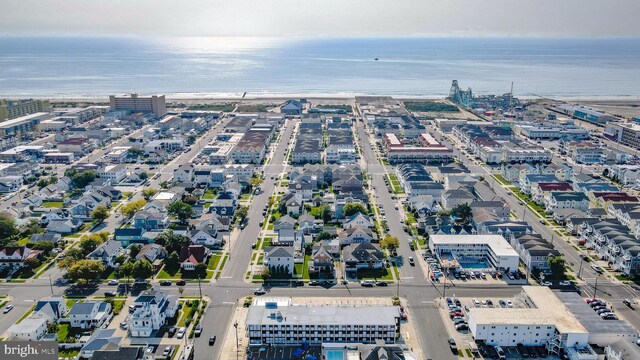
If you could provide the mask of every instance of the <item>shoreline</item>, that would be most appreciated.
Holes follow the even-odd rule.
[[[263,102],[284,101],[290,99],[305,98],[310,101],[346,101],[353,102],[356,97],[391,97],[399,101],[408,100],[446,100],[446,95],[410,95],[376,94],[355,93],[351,94],[319,94],[315,93],[267,94],[248,94],[242,99],[242,93],[237,94],[223,93],[204,93],[200,94],[190,93],[171,93],[165,95],[167,102],[211,102],[215,103],[244,101],[249,102]],[[567,102],[586,102],[591,103],[600,102],[623,105],[627,104],[640,105],[640,95],[616,96],[594,96],[556,97],[516,96],[514,96],[522,100],[551,100]],[[108,95],[103,96],[97,95],[62,95],[44,96],[24,95],[12,96],[0,95],[0,98],[15,99],[31,98],[36,99],[47,99],[54,103],[65,102],[108,102]]]

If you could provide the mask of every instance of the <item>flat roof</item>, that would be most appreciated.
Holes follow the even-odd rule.
[[[633,334],[637,333],[637,330],[625,320],[603,320],[585,301],[578,293],[572,292],[557,292],[556,295],[567,307],[571,313],[586,329],[590,333],[595,333],[626,334],[630,333]]]
[[[152,199],[157,200],[169,200],[173,199],[176,195],[175,193],[167,192],[160,192]]]
[[[564,302],[560,300],[552,290],[544,286],[522,286],[523,292],[532,303],[529,308],[470,308],[469,313],[469,318],[473,317],[475,323],[479,325],[489,324],[490,325],[540,325],[555,326],[558,331],[562,333],[587,333],[588,331],[572,313]]]
[[[276,306],[254,305],[249,308],[246,320],[246,325],[395,325],[398,317],[400,316],[399,308],[395,306],[313,306],[300,305]]]
[[[518,253],[511,246],[501,235],[488,234],[486,235],[431,235],[430,238],[431,242],[435,245],[466,244],[484,244],[490,247],[493,252],[498,256],[514,256],[519,257]]]
[[[0,128],[5,128],[14,126],[20,124],[20,123],[29,121],[43,117],[48,115],[48,113],[44,112],[40,112],[36,113],[20,117],[9,120],[4,121],[0,123]]]

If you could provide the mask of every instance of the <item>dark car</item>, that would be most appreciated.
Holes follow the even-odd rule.
[[[214,345],[216,340],[216,336],[215,335],[210,337],[208,342],[209,346],[213,346]]]
[[[519,343],[518,345],[517,343],[517,349],[521,357],[525,358],[529,357],[529,353],[528,352],[523,344]]]
[[[171,327],[170,327],[168,331],[168,335],[169,337],[173,337],[175,334],[177,330],[177,328],[173,326]]]
[[[458,353],[458,349],[454,339],[450,338],[449,337],[448,342],[449,346],[452,352],[456,354]]]
[[[200,337],[201,334],[203,329],[201,324],[198,324],[195,329],[194,332],[195,337]]]
[[[384,281],[380,281],[376,282],[377,287],[378,286],[383,286],[381,287],[388,286],[388,283]]]
[[[527,347],[526,350],[531,358],[536,358],[538,355],[537,351],[532,347]]]
[[[181,286],[182,286],[186,285],[186,281],[184,280],[178,280],[177,282],[176,280],[176,285]]]
[[[105,296],[108,297],[112,297],[117,295],[115,291],[107,291],[106,293],[105,291]]]
[[[162,286],[170,286],[172,284],[171,281],[167,280],[163,280],[162,282],[161,280],[159,284]]]
[[[292,281],[292,283],[291,283],[293,287],[304,286],[304,281]]]
[[[461,307],[461,302],[460,300],[456,298],[455,300],[454,298],[454,302],[456,306]]]

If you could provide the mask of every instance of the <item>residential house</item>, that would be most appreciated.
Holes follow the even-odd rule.
[[[25,261],[31,258],[37,257],[43,252],[40,250],[33,250],[26,247],[27,246],[21,245],[23,246],[0,246],[0,266],[21,267],[26,266]]]
[[[153,333],[166,324],[167,319],[174,317],[179,306],[178,301],[178,296],[168,296],[161,291],[151,290],[146,290],[139,295],[134,301],[136,309],[132,315],[128,318],[129,332],[131,337],[151,337]]]
[[[45,314],[52,319],[56,321],[61,318],[66,314],[67,310],[66,300],[61,297],[47,297],[37,301],[32,312],[36,313],[40,312]]]
[[[358,269],[372,269],[376,268],[379,269],[384,267],[384,254],[378,246],[370,243],[362,242],[364,243],[357,243],[346,246],[343,250],[343,257],[345,264],[345,269],[348,274],[355,276]]]
[[[7,330],[8,338],[14,340],[36,341],[41,339],[44,335],[51,320],[45,317],[29,317],[24,319],[20,322],[13,325]]]
[[[159,208],[147,208],[139,211],[134,214],[133,219],[133,224],[134,228],[142,229],[147,231],[151,231],[162,230],[168,227],[170,223],[168,212],[165,207]]]
[[[119,241],[113,240],[108,240],[99,246],[87,256],[88,259],[93,260],[98,260],[102,262],[105,266],[115,268],[116,264],[115,261],[118,256],[123,254],[123,250],[121,245]]]
[[[282,246],[294,246],[295,242],[300,242],[305,243],[304,237],[305,238],[303,231],[299,230],[289,229],[280,229],[277,233],[278,235],[275,241],[272,241],[272,244]]]
[[[138,253],[135,258],[136,261],[144,258],[152,264],[155,268],[159,268],[161,265],[161,260],[168,256],[166,249],[159,244],[151,243],[152,244],[147,244],[142,247]]]
[[[306,181],[298,179],[295,183],[291,183],[288,187],[289,191],[295,194],[300,194],[299,198],[303,201],[307,201],[313,199],[313,186],[311,182]]]
[[[525,194],[531,194],[533,188],[537,186],[537,184],[541,182],[550,183],[559,182],[556,176],[552,174],[528,174],[523,177],[519,180],[520,191]]]
[[[572,185],[567,182],[557,182],[551,183],[543,182],[539,182],[532,189],[531,195],[534,202],[539,203],[543,203],[545,199],[550,192],[568,192],[573,191]]]
[[[193,229],[189,232],[189,236],[192,244],[204,246],[210,248],[219,248],[223,246],[222,236],[219,236],[218,232],[215,228],[211,227],[206,227],[198,229]]]
[[[298,229],[303,231],[306,234],[318,233],[323,229],[324,223],[322,219],[315,219],[314,216],[307,213],[302,215],[298,219]]]
[[[373,223],[370,217],[358,211],[357,213],[350,216],[345,219],[342,226],[344,230],[349,229],[356,227],[367,228],[373,228]]]
[[[321,245],[314,246],[311,257],[311,264],[309,264],[309,272],[314,273],[318,273],[327,275],[331,274],[332,277],[334,269],[333,256],[322,243]]]
[[[145,229],[141,228],[117,228],[114,232],[114,240],[120,243],[122,247],[127,247],[132,244],[147,244],[152,242],[152,239],[146,236],[145,235]]]
[[[472,211],[478,209],[484,209],[489,211],[497,216],[499,220],[508,220],[510,216],[510,206],[506,202],[502,201],[488,200],[490,201],[472,201],[469,205]]]
[[[276,246],[265,248],[264,265],[268,267],[271,272],[275,274],[287,274],[293,276],[295,271],[294,258],[294,251],[293,247],[287,246]]]
[[[580,192],[566,191],[560,192],[551,192],[546,195],[545,200],[545,207],[547,211],[554,211],[560,209],[570,209],[585,210],[589,208],[589,199],[584,193]]]
[[[77,232],[82,225],[83,225],[83,221],[79,219],[54,219],[49,221],[46,227],[46,231],[55,233],[64,234],[69,234]]]
[[[624,192],[593,192],[588,195],[590,199],[592,207],[599,207],[607,210],[611,204],[620,203],[636,203],[640,202],[638,197],[630,195]]]
[[[0,177],[0,193],[8,193],[16,191],[22,186],[23,182],[23,178],[20,176],[3,176],[5,177]]]
[[[180,266],[183,271],[192,271],[196,269],[196,265],[207,262],[209,253],[207,249],[202,245],[191,245],[182,247],[180,252],[179,257]]]
[[[288,215],[284,215],[274,222],[274,231],[295,229],[294,228],[297,222],[296,219],[295,219]]]
[[[107,165],[100,168],[97,172],[98,177],[104,179],[109,179],[113,185],[117,184],[125,178],[127,174],[127,166],[123,164],[116,164],[114,165]]]
[[[96,360],[99,358],[105,358],[108,360],[125,360],[125,358],[113,358],[107,357],[108,353],[118,353],[116,349],[119,349],[122,341],[122,337],[116,336],[115,337],[116,329],[96,329],[81,347],[79,356],[82,358]],[[145,350],[141,348],[143,354]],[[133,360],[139,360],[137,359],[130,359]]]
[[[30,238],[29,242],[33,243],[44,242],[51,242],[54,244],[58,243],[62,238],[60,234],[58,233],[46,232],[48,233],[40,234],[33,234]]]
[[[92,360],[141,360],[146,359],[145,349],[141,346],[121,346],[116,349],[112,349],[98,350],[94,351],[91,357]]]
[[[476,200],[476,197],[470,192],[466,190],[459,189],[457,190],[450,190],[446,191],[443,197],[442,205],[446,209],[452,209],[459,205],[465,204],[469,204]]]
[[[289,115],[301,115],[302,113],[302,104],[299,100],[295,100],[291,99],[292,100],[287,100],[280,108],[280,112]]]
[[[111,304],[103,301],[87,301],[83,302],[78,302],[74,303],[69,313],[70,327],[79,328],[84,330],[101,327],[109,318],[111,316],[112,308]]]
[[[371,229],[360,226],[354,226],[354,227],[343,230],[338,233],[338,239],[341,246],[360,243],[370,243],[376,239],[377,239]]]
[[[191,164],[187,163],[188,164],[183,164],[174,170],[173,179],[177,182],[186,185],[191,185],[194,175],[194,168]],[[205,183],[209,183],[204,179],[198,179],[203,181]]]
[[[548,260],[553,257],[557,256],[561,256],[561,253],[550,243],[538,234],[526,234],[518,237],[511,237],[511,245],[519,255],[521,260],[525,265],[528,271],[530,272],[536,269],[545,273],[549,273],[551,269]]]

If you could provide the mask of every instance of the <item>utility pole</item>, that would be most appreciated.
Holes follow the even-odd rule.
[[[199,274],[197,278],[198,280],[198,285],[200,298],[202,301],[203,295],[202,297],[201,284],[200,278]]]
[[[449,267],[447,267],[443,270],[445,271],[444,275],[443,288],[442,296],[443,300],[445,299],[446,289],[446,285],[449,269]]]
[[[397,282],[396,293],[396,297],[400,298],[399,297],[399,292],[400,284],[400,280],[398,277]]]
[[[49,275],[49,281],[51,293],[52,297],[54,294],[53,287],[51,277],[51,275]]]
[[[597,294],[597,288],[598,280],[598,276],[596,273],[595,283],[594,290],[594,294],[593,298],[595,299]]]
[[[580,255],[581,261],[579,266],[579,270],[577,275],[579,279],[581,279],[581,275],[582,267],[584,262],[584,258],[581,256]]]

